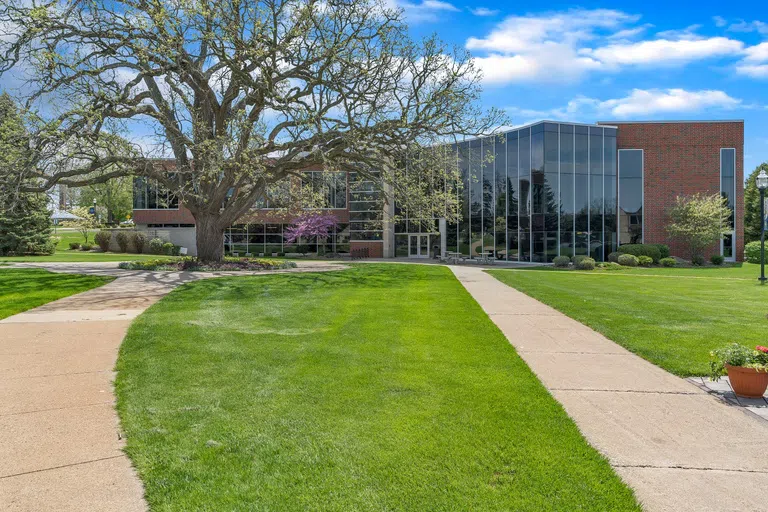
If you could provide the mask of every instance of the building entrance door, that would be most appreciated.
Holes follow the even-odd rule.
[[[429,258],[429,235],[411,234],[409,237],[409,257],[414,258]]]

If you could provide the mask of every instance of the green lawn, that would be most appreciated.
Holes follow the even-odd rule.
[[[583,438],[557,402],[548,394],[501,333],[444,266],[360,265],[342,272],[214,279],[183,285],[134,321],[122,346],[117,366],[118,409],[127,438],[127,451],[144,482],[147,500],[153,510],[477,511],[640,510],[631,493],[606,462]]]
[[[59,228],[54,235],[60,238],[55,254],[46,256],[22,256],[0,257],[0,264],[7,262],[114,262],[140,260],[155,259],[159,256],[150,254],[86,252],[77,250],[69,250],[69,242],[76,242],[83,243],[83,236],[78,232],[70,228]],[[89,236],[89,243],[96,247],[93,237],[98,230],[93,230]]]
[[[57,251],[65,250],[69,250],[69,244],[75,242],[82,244],[84,241],[83,235],[75,229],[71,228],[57,228],[53,234],[60,239],[57,245]],[[89,234],[88,243],[95,245],[94,236],[99,230],[89,230]]]
[[[0,319],[31,309],[55,300],[100,286],[112,280],[112,278],[106,277],[62,274],[58,274],[36,269],[18,269],[0,268]]]
[[[145,254],[103,252],[89,252],[66,250],[58,250],[55,254],[47,256],[18,256],[0,257],[0,264],[7,262],[108,262],[115,262],[141,260],[155,259],[160,258],[170,258],[170,256]]]
[[[765,334],[768,329],[768,287],[758,285],[759,265],[744,264],[729,267],[679,268],[635,268],[616,271],[594,271],[490,270],[490,274],[507,284],[547,304],[594,329],[640,356],[679,376],[703,375],[708,372],[709,351],[735,341],[751,347],[768,342]]]

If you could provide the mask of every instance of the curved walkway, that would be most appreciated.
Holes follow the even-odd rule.
[[[307,261],[299,262],[297,269],[257,272],[155,272],[118,270],[116,263],[23,263],[12,265],[17,268],[41,268],[56,272],[116,276],[115,280],[99,288],[61,299],[31,310],[0,320],[0,471],[0,508],[5,511],[33,511],[54,510],[58,512],[91,510],[128,512],[146,510],[142,486],[129,461],[122,451],[123,443],[115,410],[112,384],[118,349],[132,319],[179,285],[199,279],[229,275],[264,275],[276,273],[344,270],[344,265]]]
[[[763,448],[768,435],[768,422],[736,407],[731,407],[689,382],[666,372],[571,318],[497,280],[479,268],[452,266],[452,271],[508,339],[528,365],[576,423],[588,441],[606,457],[617,472],[633,489],[647,511],[766,511],[765,489],[768,485],[768,459]]]

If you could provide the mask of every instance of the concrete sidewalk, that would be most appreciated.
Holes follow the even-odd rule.
[[[451,266],[455,275],[506,336],[529,366],[565,409],[591,444],[606,456],[619,475],[634,489],[638,498],[648,511],[767,511],[768,465],[765,443],[768,438],[768,422],[728,405],[687,381],[670,374],[628,351],[587,327],[493,278],[481,269],[464,266]]]
[[[57,272],[118,276],[105,286],[58,300],[0,321],[0,490],[0,509],[4,511],[114,511],[127,512],[146,510],[142,485],[122,451],[123,443],[115,410],[112,384],[118,349],[131,321],[148,307],[179,285],[202,278],[252,274],[244,272],[209,273],[121,271],[113,263],[101,264],[50,263],[46,264],[18,264],[13,266],[43,268]],[[258,275],[288,272],[312,272],[342,269],[346,267],[322,262],[300,262],[297,269],[254,273]]]

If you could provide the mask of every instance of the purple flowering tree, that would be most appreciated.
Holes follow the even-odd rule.
[[[321,238],[327,237],[331,231],[336,228],[338,222],[335,216],[330,213],[312,212],[302,215],[294,220],[293,225],[287,228],[284,233],[285,242],[290,243],[294,243],[300,238],[318,237]]]

